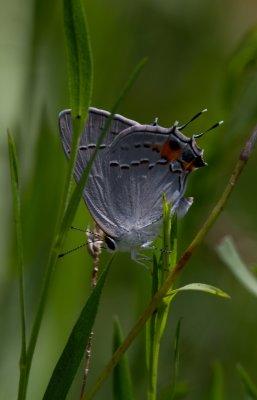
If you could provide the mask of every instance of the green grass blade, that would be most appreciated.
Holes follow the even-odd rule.
[[[156,259],[153,260],[152,295],[153,297],[165,279],[168,272],[175,264],[176,258],[176,246],[177,242],[176,229],[173,216],[171,216],[171,204],[167,203],[165,193],[163,199],[163,247],[160,259],[158,263]],[[149,322],[149,333],[147,338],[149,342],[148,346],[149,348],[148,352],[149,356],[148,367],[149,372],[148,391],[148,400],[157,400],[157,386],[158,374],[159,356],[161,339],[164,332],[169,311],[169,306],[171,298],[164,300],[155,313],[153,313]]]
[[[128,360],[125,354],[120,361],[114,369],[113,374],[113,400],[132,400],[134,399],[131,379],[129,367]],[[121,327],[117,316],[114,321],[113,347],[113,352],[119,347],[123,340],[123,335]]]
[[[89,38],[86,16],[84,6],[82,0],[63,0],[63,16],[67,53],[68,75],[72,121],[73,131],[70,156],[64,191],[65,196],[62,205],[61,216],[67,205],[70,194],[72,181],[72,174],[76,158],[78,144],[79,138],[83,130],[84,124],[87,117],[88,111],[91,101],[93,81],[93,63],[91,51],[91,46]]]
[[[104,271],[101,275],[99,280],[95,288],[90,295],[76,323],[73,328],[66,345],[56,365],[47,387],[46,391],[43,398],[45,400],[54,400],[65,399],[81,362],[85,351],[85,344],[87,342],[93,326],[97,312],[100,298],[109,268],[113,258],[112,258]]]
[[[68,77],[69,83],[71,108],[73,117],[75,118],[80,117],[83,121],[87,114],[92,92],[92,86],[93,66],[90,43],[88,33],[85,11],[83,3],[81,0],[63,0],[63,6],[64,24],[67,48]]]
[[[242,366],[243,365],[238,364],[237,366],[237,370],[245,390],[245,394],[249,397],[246,398],[249,400],[257,400],[257,386],[255,385],[246,371]]]
[[[14,140],[9,131],[8,133],[8,140],[9,156],[11,179],[12,192],[13,200],[14,218],[16,235],[17,249],[18,261],[19,291],[20,314],[21,322],[21,340],[20,363],[20,371],[19,390],[18,399],[23,391],[25,383],[26,351],[26,325],[25,312],[24,289],[23,257],[23,242],[22,237],[21,214],[20,189],[19,180],[19,176],[17,159],[16,148]]]
[[[73,192],[66,210],[63,220],[61,230],[62,233],[68,230],[71,224],[82,195],[85,186],[87,181],[90,170],[97,154],[97,152],[110,126],[113,116],[116,112],[121,103],[134,83],[145,64],[147,60],[143,58],[135,68],[132,73],[124,87],[120,95],[115,103],[107,120],[105,124],[101,134],[97,142],[96,148],[94,152],[81,177],[80,182],[76,186]]]
[[[75,188],[71,196],[59,229],[56,234],[50,255],[48,264],[45,275],[42,292],[40,299],[38,308],[33,326],[27,353],[27,381],[30,368],[40,328],[45,307],[48,290],[52,273],[53,270],[57,262],[63,243],[65,236],[71,225],[81,198],[83,190],[85,185],[93,162],[95,158],[100,144],[104,137],[111,122],[111,118],[130,89],[138,76],[146,61],[144,58],[136,67],[126,84],[121,94],[115,104],[110,115],[100,138],[97,144],[96,150],[92,156],[90,161],[83,173],[80,182]],[[22,398],[25,399],[25,392]]]
[[[220,289],[214,286],[208,284],[200,283],[192,283],[190,284],[189,284],[174,290],[168,292],[168,296],[169,295],[173,296],[180,292],[187,291],[198,291],[224,298],[229,299],[230,299],[230,296],[226,293]]]
[[[150,372],[149,368],[152,357],[153,345],[154,336],[155,328],[156,313],[153,313],[149,321],[147,322],[146,327],[145,347],[146,351],[146,362],[147,370]],[[152,278],[152,282],[151,295],[154,296],[154,295],[158,289],[159,286],[158,279],[159,263],[156,255],[154,252],[153,257],[153,263]]]
[[[179,368],[179,345],[181,326],[181,319],[180,319],[177,324],[175,336],[174,351],[173,367],[172,382],[172,391],[171,400],[175,400],[177,391],[178,380]]]
[[[257,26],[256,25],[246,32],[233,54],[227,65],[227,73],[226,75],[224,93],[230,116],[230,127],[234,129],[236,133],[240,134],[240,132],[245,126],[256,123],[256,100],[257,76]]]
[[[216,249],[218,254],[221,259],[229,268],[239,282],[251,293],[255,296],[257,296],[257,280],[255,275],[250,272],[242,260],[236,248],[232,238],[228,236],[226,236],[221,243]]]
[[[216,361],[213,365],[213,375],[211,389],[210,396],[210,400],[225,400],[224,387],[225,380],[224,379],[224,371],[222,366],[220,362]]]

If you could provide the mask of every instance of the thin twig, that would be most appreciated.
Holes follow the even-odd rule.
[[[92,291],[96,287],[98,276],[101,252],[102,248],[103,238],[103,233],[101,229],[95,223],[95,227],[93,231],[94,232],[86,231],[88,241],[87,244],[88,250],[93,259],[93,266],[91,278],[91,285]],[[94,334],[92,330],[91,332],[88,341],[86,345],[85,354],[85,364],[83,378],[80,395],[80,400],[83,399],[84,394],[88,375],[90,366],[90,362],[92,353],[92,339]]]
[[[18,399],[21,397],[24,389],[24,385],[26,373],[27,346],[26,337],[26,324],[25,307],[24,284],[24,271],[23,248],[23,242],[21,218],[21,205],[20,192],[19,173],[16,149],[16,146],[13,137],[8,129],[8,139],[9,153],[10,167],[12,190],[13,200],[14,218],[16,238],[17,250],[17,266],[19,282],[19,295],[21,327],[21,346],[19,367],[20,367],[19,387],[18,392]]]
[[[206,221],[200,229],[191,243],[185,251],[173,269],[169,273],[163,284],[153,297],[144,311],[121,345],[116,351],[109,362],[104,369],[87,395],[83,397],[83,400],[91,400],[95,394],[117,364],[122,356],[132,343],[144,326],[147,321],[160,304],[163,298],[166,294],[193,254],[196,249],[198,248],[224,208],[247,162],[253,150],[255,143],[257,140],[257,126],[256,126],[242,150],[238,160],[232,172],[231,176],[225,189],[221,196],[209,215]]]

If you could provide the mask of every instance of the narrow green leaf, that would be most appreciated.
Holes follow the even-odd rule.
[[[238,281],[251,293],[255,296],[257,296],[257,280],[255,275],[250,272],[242,260],[236,248],[232,238],[228,236],[226,236],[221,243],[216,249],[218,254],[223,262],[227,265]]]
[[[163,394],[161,397],[162,400],[176,400],[184,398],[188,393],[188,385],[184,382],[179,382],[178,378],[179,374],[179,343],[180,339],[181,323],[182,319],[181,317],[177,324],[176,328],[174,346],[173,360],[173,364],[171,382],[163,392]]]
[[[256,99],[257,77],[257,27],[255,26],[249,30],[240,42],[228,63],[227,72],[225,82],[225,98],[231,114],[231,123],[238,133],[247,124],[255,122],[257,113]]]
[[[220,297],[229,299],[230,297],[229,295],[220,289],[216,287],[212,286],[208,284],[200,283],[192,283],[187,285],[186,285],[177,289],[175,289],[171,291],[169,291],[167,295],[170,296],[170,295],[173,296],[180,292],[185,291],[197,291],[204,292],[210,294],[215,295]]]
[[[114,369],[113,374],[113,400],[132,400],[134,399],[131,379],[129,367],[128,360],[125,354],[120,361]],[[123,335],[121,327],[117,316],[114,321],[113,347],[113,353],[119,347],[123,340]]]
[[[92,91],[93,61],[92,63],[91,47],[89,39],[85,11],[82,0],[63,0],[64,20],[65,33],[66,35],[68,71],[68,76],[72,114],[74,118],[79,116],[83,121],[87,114],[90,103]]]
[[[65,399],[71,385],[81,362],[85,351],[85,345],[87,342],[94,323],[98,308],[100,298],[109,268],[113,258],[112,258],[100,277],[98,282],[95,288],[90,295],[76,323],[73,328],[66,345],[54,369],[43,398],[45,400],[56,400]]]
[[[237,370],[245,390],[245,394],[249,397],[246,398],[249,400],[257,400],[257,386],[255,385],[250,377],[246,371],[242,366],[243,365],[238,364],[237,366]]]
[[[43,284],[42,292],[32,330],[27,353],[28,362],[26,374],[26,388],[27,384],[32,360],[41,324],[46,302],[51,276],[53,270],[57,262],[66,233],[71,225],[78,206],[93,162],[96,156],[98,148],[107,132],[107,130],[110,125],[113,115],[133,84],[147,60],[143,59],[136,67],[127,82],[121,94],[115,104],[103,130],[102,134],[97,144],[96,150],[82,175],[82,177],[79,183],[75,188],[70,198],[64,215],[60,213],[61,217],[63,216],[61,224],[57,231],[49,257],[48,265],[47,266]],[[64,192],[64,200],[63,204],[65,205],[69,186],[66,185],[66,189]],[[22,398],[24,400],[26,392]],[[70,180],[66,180],[67,183]],[[68,172],[67,176],[69,176]]]
[[[26,326],[25,311],[24,288],[23,258],[23,242],[22,237],[21,214],[20,189],[19,184],[19,178],[17,158],[16,149],[15,143],[13,137],[8,130],[8,136],[9,158],[10,165],[11,181],[13,201],[14,217],[16,236],[18,261],[17,265],[19,280],[19,299],[20,307],[21,329],[21,340],[20,363],[20,370],[19,391],[18,398],[20,398],[22,391],[23,393],[25,383],[25,379],[26,351]]]
[[[175,400],[177,391],[178,380],[179,368],[179,344],[181,325],[181,319],[180,319],[177,324],[175,337],[174,350],[173,370],[172,383],[172,391],[171,400]]]
[[[177,215],[175,214],[171,217],[171,221],[170,240],[170,247],[171,251],[170,256],[170,264],[172,269],[175,265],[177,261],[177,244],[178,240],[177,231],[178,227],[177,229],[178,222],[177,224]]]
[[[66,232],[69,228],[69,225],[64,226],[63,221],[67,213],[67,209],[70,199],[70,195],[72,183],[72,175],[76,158],[78,143],[87,114],[91,99],[93,73],[91,51],[84,8],[82,4],[82,0],[63,0],[63,7],[64,25],[66,37],[68,70],[68,77],[70,89],[70,100],[72,111],[72,121],[73,129],[71,153],[65,180],[63,195],[59,212],[55,235],[49,256],[43,283],[38,307],[33,325],[28,347],[27,355],[26,378],[26,382],[23,394],[21,400],[25,399],[32,360],[43,316],[52,272],[57,262],[60,251],[62,247]],[[68,222],[72,219],[75,214],[79,199],[75,206]]]
[[[161,283],[163,282],[168,272],[168,271],[171,267],[170,261],[171,247],[171,204],[167,202],[165,193],[164,195],[163,193],[163,261],[161,279]]]
[[[125,85],[120,95],[114,105],[111,111],[110,115],[107,119],[101,134],[97,142],[96,148],[94,152],[81,177],[80,182],[76,186],[72,194],[64,216],[62,224],[61,231],[63,232],[67,231],[72,223],[75,213],[79,203],[90,172],[93,163],[97,154],[97,152],[110,126],[113,116],[116,112],[121,103],[134,83],[145,64],[148,59],[142,59],[139,63],[135,68],[132,73]]]
[[[93,64],[85,10],[82,0],[63,0],[63,16],[67,53],[68,75],[70,98],[70,102],[72,117],[72,125],[73,131],[70,156],[64,191],[65,196],[62,205],[62,212],[67,206],[70,195],[72,180],[72,174],[76,158],[79,139],[83,129],[91,101],[93,81]]]
[[[153,344],[154,338],[155,327],[156,313],[153,313],[149,321],[147,322],[146,327],[146,362],[147,370],[149,370],[150,361],[152,357]],[[159,273],[159,263],[157,259],[157,257],[155,253],[153,253],[153,263],[152,278],[152,282],[151,295],[154,296],[154,295],[158,289],[159,285],[158,275]]]
[[[223,400],[225,399],[224,388],[224,381],[225,383],[224,377],[224,373],[223,368],[220,362],[216,361],[213,365],[213,375],[211,389],[210,396],[210,400]]]
[[[232,55],[228,64],[227,68],[226,91],[226,96],[231,102],[235,96],[235,91],[239,90],[239,87],[247,77],[248,74],[256,68],[257,64],[256,62],[257,58],[257,28],[255,27],[250,29],[242,39]]]

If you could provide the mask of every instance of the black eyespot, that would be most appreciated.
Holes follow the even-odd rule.
[[[204,160],[203,160],[201,156],[199,156],[195,158],[194,164],[195,168],[198,168],[203,167],[207,165]]]
[[[109,250],[114,251],[116,250],[116,245],[115,240],[108,236],[105,237],[105,242]]]
[[[180,150],[181,147],[179,141],[177,140],[173,137],[171,137],[169,141],[169,145],[170,149],[172,149],[174,151]]]
[[[195,160],[196,157],[192,150],[190,148],[186,148],[182,154],[182,160],[188,163],[190,163]]]

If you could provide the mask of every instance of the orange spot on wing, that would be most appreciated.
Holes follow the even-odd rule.
[[[183,166],[184,170],[192,172],[195,168],[194,164],[194,160],[189,163],[183,162]]]
[[[177,160],[180,156],[182,151],[182,149],[176,145],[174,147],[170,140],[169,140],[165,142],[161,149],[161,156],[169,161],[173,161]]]

